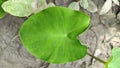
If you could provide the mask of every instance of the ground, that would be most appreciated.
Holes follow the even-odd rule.
[[[21,18],[15,17],[9,14],[8,14],[2,19],[0,19],[0,68],[104,68],[104,65],[98,61],[94,59],[87,55],[81,60],[77,60],[79,61],[72,62],[65,64],[50,64],[36,58],[27,52],[26,50],[21,43],[21,42],[18,36],[18,32],[21,26],[25,19],[26,18]],[[89,49],[89,52],[94,55],[104,60],[105,61],[107,61],[111,54],[111,51],[113,47],[120,47],[120,22],[119,20],[120,14],[117,15],[117,19],[115,15],[116,15],[112,9],[106,14],[101,16],[99,15],[99,11],[94,13],[91,13],[86,10],[82,9],[80,10],[83,11],[90,15],[91,19],[91,24],[88,30],[81,35],[79,35],[79,40],[83,41],[81,42],[85,44],[86,44]],[[55,1],[56,4],[59,5],[66,6],[73,0],[55,0]],[[97,5],[98,9],[100,9],[104,2],[103,0],[97,1],[99,0],[93,0],[96,5]],[[48,0],[50,1],[54,1],[54,0]]]

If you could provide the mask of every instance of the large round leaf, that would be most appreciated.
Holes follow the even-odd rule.
[[[24,45],[24,46],[32,55],[36,56],[36,57],[48,62],[53,63],[64,63],[74,61],[82,58],[86,55],[87,49],[87,47],[82,45],[77,38],[78,35],[83,32],[88,28],[89,24],[89,20],[90,20],[89,16],[83,13],[78,11],[74,11],[74,10],[62,7],[51,7],[49,8],[37,13],[38,14],[33,15],[27,20],[24,23],[21,28],[19,32],[19,35],[21,40]]]
[[[120,48],[113,48],[112,53],[112,55],[109,60],[106,64],[105,66],[107,66],[104,68],[120,68]]]
[[[3,2],[7,1],[5,0],[0,0],[0,19],[4,17],[6,13],[4,11],[1,6]]]

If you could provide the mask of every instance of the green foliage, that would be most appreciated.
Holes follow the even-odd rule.
[[[112,61],[113,57],[112,55],[107,62],[105,64],[105,68],[108,68],[108,64]]]
[[[120,48],[113,48],[112,53],[112,55],[109,60],[106,64],[106,68],[120,68]]]
[[[5,0],[0,0],[0,19],[4,17],[6,13],[4,11],[1,6],[3,2],[7,1]]]
[[[82,58],[86,55],[87,49],[87,47],[80,43],[78,39],[77,38],[78,35],[82,33],[88,28],[90,23],[89,22],[90,19],[89,16],[79,11],[75,11],[67,8],[61,7],[51,7],[49,8],[44,10],[35,14],[36,15],[32,15],[29,19],[25,21],[20,30],[19,33],[20,38],[24,46],[32,55],[36,56],[36,57],[48,62],[53,63],[57,63],[55,64],[62,63],[71,62]]]
[[[86,9],[91,12],[96,12],[97,10],[97,8],[95,4],[90,0],[80,0],[77,2],[72,2],[67,8],[61,7],[51,7],[52,6],[56,6],[52,3],[48,4],[47,6],[46,1],[46,0],[5,0],[0,0],[0,18],[2,18],[5,16],[6,12],[10,13],[10,14],[15,16],[22,17],[28,16],[34,13],[37,13],[30,17],[25,21],[20,30],[19,33],[20,38],[25,48],[33,55],[38,58],[50,63],[57,63],[55,64],[71,62],[82,58],[87,54],[87,47],[85,46],[81,43],[79,41],[77,38],[78,35],[82,33],[88,28],[90,23],[89,22],[90,19],[88,15],[87,15],[82,12],[78,11],[81,5],[84,9]],[[105,68],[120,68],[120,48],[114,48],[112,51],[112,55],[106,64],[106,62],[104,62],[105,66]],[[111,3],[112,1],[107,0],[105,4],[103,7],[103,9],[100,13],[104,14],[105,13],[108,11],[102,11],[105,9],[109,9],[108,7],[106,8],[106,5],[112,5],[110,4],[106,4],[107,3]],[[118,0],[113,0],[114,3],[118,5],[119,5]],[[97,58],[98,59],[98,61],[103,62],[102,60]],[[93,56],[89,54],[91,56],[94,58],[96,58],[96,57]],[[50,7],[51,8],[46,9],[44,9],[48,7]],[[67,9],[69,8],[72,8],[70,9]],[[80,3],[80,6],[79,5]]]

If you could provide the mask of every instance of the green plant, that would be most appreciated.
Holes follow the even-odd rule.
[[[120,60],[120,48],[114,48],[112,51],[112,55],[108,61],[106,62],[92,55],[88,52],[87,51],[87,47],[81,43],[80,42],[77,38],[78,35],[83,33],[89,26],[90,25],[89,20],[90,22],[90,17],[86,14],[82,12],[75,10],[74,10],[67,8],[58,6],[56,7],[51,7],[38,12],[35,14],[34,14],[27,19],[21,27],[19,33],[20,38],[24,46],[30,53],[36,57],[41,59],[47,62],[52,63],[58,64],[63,63],[71,62],[82,58],[86,55],[88,55],[103,63],[105,66],[105,68],[120,68],[120,64],[119,66]],[[2,6],[5,11],[11,13],[12,15],[19,16],[19,17],[28,16],[32,13],[31,12],[27,14],[25,11],[25,14],[22,10],[22,13],[16,13],[17,11],[16,9],[15,14],[12,14],[14,12],[12,11],[8,11],[8,9],[5,7],[8,7],[8,4],[13,5],[10,1],[14,1],[12,0],[9,1],[5,2]],[[10,9],[9,10],[13,10],[13,6],[12,6],[8,8]],[[19,10],[21,10],[25,7],[23,6],[21,7],[23,8]],[[23,2],[19,4],[21,5],[23,3],[25,2]],[[75,4],[77,3],[72,3]],[[26,5],[25,6],[26,8]]]
[[[120,48],[113,48],[112,53],[112,55],[108,61],[105,65],[106,65],[105,68],[120,68],[120,63],[119,65],[120,61]]]
[[[53,7],[46,9],[32,16],[27,20],[25,22],[22,26],[20,30],[19,35],[24,45],[30,53],[31,53],[35,56],[44,60],[48,62],[55,63],[65,63],[67,62],[76,60],[81,58],[85,56],[87,52],[87,47],[82,44],[78,41],[77,36],[88,28],[89,24],[89,16],[88,16],[81,12],[77,11],[73,11],[73,10],[61,7]]]
[[[1,6],[3,2],[7,1],[5,0],[0,0],[0,19],[4,17],[6,13],[4,11]]]

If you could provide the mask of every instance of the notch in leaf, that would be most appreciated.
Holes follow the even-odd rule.
[[[41,59],[50,63],[57,63],[55,64],[62,63],[71,62],[82,58],[86,55],[87,49],[87,47],[80,43],[78,39],[77,40],[77,36],[86,30],[89,26],[89,20],[90,20],[89,16],[83,13],[84,12],[77,11],[63,7],[58,7],[58,6],[56,7],[51,7],[39,12],[34,15],[32,15],[29,19],[25,21],[20,30],[19,33],[20,38],[24,46],[30,53],[36,57]]]

